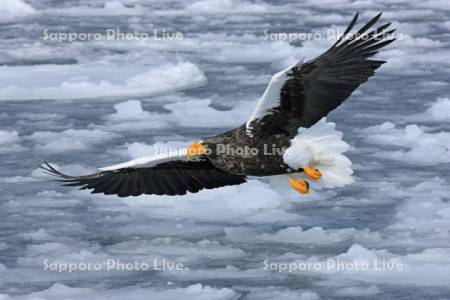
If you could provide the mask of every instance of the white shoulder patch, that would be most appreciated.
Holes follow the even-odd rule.
[[[110,171],[125,168],[146,168],[154,166],[161,163],[170,161],[179,160],[188,160],[187,153],[187,149],[180,149],[177,151],[171,151],[167,153],[163,153],[150,156],[142,157],[137,158],[126,162],[113,165],[101,168],[98,170],[105,171]]]
[[[298,133],[291,141],[291,146],[284,152],[283,157],[284,162],[294,170],[302,168],[309,165],[319,170],[322,174],[321,179],[309,182],[317,188],[325,187],[326,188],[332,188],[347,185],[354,182],[352,177],[353,171],[351,167],[352,163],[343,153],[349,149],[349,145],[342,139],[343,133],[335,129],[335,123],[327,122],[325,117],[309,129],[300,128]]]
[[[280,102],[280,96],[281,90],[284,84],[287,79],[287,73],[294,67],[300,63],[296,63],[279,72],[272,76],[263,94],[259,99],[255,108],[255,109],[246,124],[246,132],[250,137],[252,129],[250,125],[252,121],[260,119],[269,113],[271,108],[278,106]]]

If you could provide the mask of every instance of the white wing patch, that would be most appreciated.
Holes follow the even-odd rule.
[[[163,153],[150,156],[142,157],[131,160],[126,162],[113,165],[101,168],[98,170],[104,171],[108,171],[120,169],[125,168],[146,168],[154,166],[161,163],[170,161],[179,160],[188,160],[187,149],[180,149],[177,151],[171,151],[167,153]]]
[[[298,133],[291,141],[291,146],[284,152],[283,157],[284,162],[290,166],[294,170],[302,168],[309,165],[317,169],[322,173],[322,177],[316,181],[308,181],[316,188],[331,188],[343,186],[353,183],[354,181],[352,177],[353,171],[351,167],[352,163],[343,153],[347,151],[350,146],[342,139],[343,133],[335,129],[335,123],[327,122],[325,117],[308,129],[300,128]],[[307,176],[303,173],[299,173],[299,176]]]
[[[273,75],[267,87],[263,94],[258,101],[254,111],[249,119],[246,124],[246,133],[251,136],[252,129],[250,125],[252,121],[259,119],[270,113],[270,109],[279,105],[280,103],[280,93],[282,88],[284,84],[287,79],[287,73],[295,66],[300,63],[295,63],[295,64]]]

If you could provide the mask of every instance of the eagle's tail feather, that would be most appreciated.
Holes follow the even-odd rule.
[[[310,165],[317,169],[322,173],[322,177],[318,180],[311,182],[313,188],[332,188],[347,185],[353,183],[352,175],[353,171],[351,167],[352,163],[343,153],[349,149],[349,145],[342,139],[343,133],[335,129],[335,123],[327,122],[324,118],[309,129],[300,129],[298,135],[292,139],[290,148],[288,148],[283,156],[285,162],[293,169],[300,169],[306,166]],[[309,179],[305,175],[304,179]]]

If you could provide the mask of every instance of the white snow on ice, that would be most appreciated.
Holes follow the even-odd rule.
[[[220,300],[235,299],[236,294],[233,290],[224,288],[218,289],[198,284],[191,285],[185,288],[168,289],[164,290],[153,288],[128,287],[126,288],[110,290],[106,289],[74,288],[61,284],[56,284],[45,290],[24,296],[10,297],[8,295],[0,294],[3,299],[20,300],[42,299],[51,300],[57,300],[69,297],[74,300],[88,298],[102,300],[111,300],[129,298],[138,300],[143,299],[148,299],[149,295],[156,300],[168,300],[178,298],[189,300]]]
[[[0,100],[51,99],[73,99],[136,96],[148,96],[197,87],[206,83],[206,78],[202,71],[194,64],[186,62],[175,64],[167,64],[151,67],[144,71],[142,66],[138,74],[131,68],[102,64],[49,66],[45,65],[31,67],[27,66],[15,67],[4,66],[0,67],[0,77],[1,81],[0,88],[1,95]],[[108,73],[113,77],[110,82],[104,78]],[[43,78],[40,82],[34,81],[36,77]]]
[[[0,3],[0,24],[4,23],[15,22],[20,21],[21,18],[29,16],[34,14],[37,12],[32,6],[25,2],[21,0],[2,0]]]
[[[140,15],[144,14],[144,8],[140,5],[134,5],[126,6],[122,1],[114,0],[110,0],[101,5],[90,5],[74,6],[67,8],[51,8],[46,10],[45,12],[52,15],[73,16],[127,16]]]
[[[367,128],[361,132],[367,135],[366,140],[371,143],[393,146],[400,148],[392,151],[380,151],[375,154],[377,156],[420,165],[436,165],[442,163],[450,163],[450,132],[445,131],[431,132],[427,132],[433,130],[413,124],[408,125],[403,128],[398,128],[389,121],[380,125]]]

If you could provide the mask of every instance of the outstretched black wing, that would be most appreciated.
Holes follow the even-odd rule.
[[[266,91],[257,106],[256,110],[247,124],[247,131],[255,135],[268,133],[286,135],[291,137],[296,135],[299,127],[309,128],[346,100],[357,87],[368,80],[385,61],[367,59],[376,54],[378,50],[394,41],[392,34],[395,30],[387,30],[391,23],[385,24],[369,32],[367,31],[381,18],[381,12],[355,33],[349,34],[358,19],[357,13],[343,34],[333,46],[323,54],[312,60],[301,64],[299,63],[277,74],[272,78]]]
[[[59,177],[58,181],[63,182],[65,186],[80,186],[80,189],[92,189],[92,193],[102,193],[108,195],[118,195],[119,197],[136,196],[143,194],[168,195],[183,195],[188,191],[194,193],[204,189],[209,189],[232,185],[243,184],[246,180],[245,176],[235,175],[227,173],[213,166],[208,160],[196,161],[186,161],[178,160],[161,163],[152,167],[144,168],[125,168],[108,171],[104,171],[84,176],[70,176],[63,174],[46,162],[40,166],[44,170],[52,175]]]

